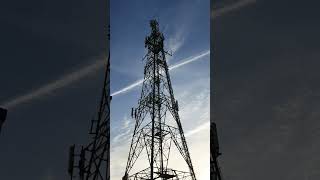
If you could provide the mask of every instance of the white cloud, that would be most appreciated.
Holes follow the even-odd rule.
[[[127,115],[125,115],[122,122],[121,127],[116,127],[116,125],[110,125],[117,128],[113,128],[116,129],[114,133],[116,133],[115,137],[112,138],[112,143],[116,144],[121,143],[118,145],[122,145],[120,144],[129,140],[129,136],[133,133],[133,128],[131,128],[133,125],[134,120],[130,118],[127,117]]]
[[[176,52],[181,48],[185,41],[184,30],[184,28],[179,28],[179,30],[172,36],[167,39],[168,40],[164,42],[166,43],[165,46],[166,50],[167,50],[173,55],[171,56],[167,56],[167,58],[166,59],[169,65],[170,61],[173,57],[175,53]]]

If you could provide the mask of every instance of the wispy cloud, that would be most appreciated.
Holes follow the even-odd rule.
[[[182,47],[185,41],[185,28],[182,27],[177,30],[173,36],[169,37],[166,43],[165,47],[167,47],[167,50],[173,55]],[[173,57],[173,56],[168,56],[166,59],[168,64]]]
[[[119,131],[112,139],[112,143],[116,144],[120,142],[121,144],[126,141],[128,141],[130,136],[133,131],[133,128],[130,127],[133,126],[134,122],[133,120],[126,115],[125,115],[123,119],[122,123],[120,127],[118,127],[115,125],[117,130],[119,130]]]
[[[42,86],[37,89],[25,94],[13,98],[2,104],[3,107],[9,108],[13,108],[23,103],[27,103],[35,99],[42,97],[51,93],[56,90],[67,86],[75,82],[80,80],[85,77],[95,72],[104,66],[105,62],[104,60],[99,60],[94,63],[81,69],[65,75],[58,79]]]
[[[258,1],[254,0],[239,0],[238,2],[228,5],[227,5],[223,7],[218,9],[214,9],[211,13],[211,17],[214,18],[216,18],[228,13],[242,8],[255,3]]]
[[[204,57],[210,54],[210,51],[208,50],[204,52],[196,55],[196,56],[189,57],[185,59],[181,60],[182,62],[176,64],[169,67],[169,70],[172,70],[180,67],[195,61],[201,60]],[[143,83],[143,79],[140,79],[129,85],[123,88],[112,93],[111,96],[114,96],[129,92],[131,90],[137,87]]]

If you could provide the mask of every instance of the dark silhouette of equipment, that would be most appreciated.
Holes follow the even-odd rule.
[[[109,156],[110,148],[110,102],[111,100],[109,84],[110,84],[110,51],[109,53],[106,65],[106,69],[103,83],[102,96],[100,100],[98,111],[96,118],[91,121],[91,125],[89,133],[92,139],[87,146],[81,146],[80,152],[76,153],[75,150],[76,149],[75,145],[72,145],[69,150],[69,159],[68,172],[72,179],[77,178],[81,180],[110,180],[110,174],[109,164],[110,154]],[[77,173],[73,172],[76,168]],[[110,37],[110,33],[108,36]]]
[[[222,180],[221,170],[220,169],[217,159],[217,157],[221,155],[221,154],[219,150],[219,146],[217,133],[216,124],[213,122],[211,122],[210,125],[210,135],[211,139],[210,148],[210,162],[211,168],[210,173],[211,179],[216,180]]]
[[[137,108],[132,108],[131,113],[132,118],[135,119],[135,126],[126,167],[122,180],[135,180],[139,179],[150,180],[159,179],[163,180],[167,179],[178,180],[196,180],[196,178],[188,149],[178,112],[179,109],[177,100],[175,100],[169,74],[169,71],[166,60],[165,55],[168,54],[164,49],[164,36],[159,30],[159,26],[157,20],[150,20],[151,34],[145,38],[145,46],[149,52],[145,55],[146,63],[144,69],[144,79],[142,87],[141,98],[139,99]],[[189,171],[180,171],[170,168],[169,157],[171,148],[171,144],[175,144],[179,152],[186,163]],[[144,149],[147,153],[148,162],[146,168],[133,174],[129,174],[138,159],[143,159],[140,154]]]
[[[1,130],[2,126],[6,119],[7,114],[7,110],[2,108],[0,108],[0,132],[1,134]]]

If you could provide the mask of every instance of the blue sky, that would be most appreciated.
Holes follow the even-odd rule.
[[[210,90],[209,85],[209,50],[210,46],[209,42],[210,34],[209,27],[210,21],[209,0],[191,1],[149,1],[145,0],[137,1],[116,1],[114,0],[110,2],[111,42],[111,93],[114,93],[143,78],[143,71],[144,63],[142,60],[146,52],[144,45],[144,40],[150,31],[149,23],[150,19],[155,18],[159,21],[161,31],[165,34],[165,49],[172,52],[173,56],[168,58],[168,64],[171,66],[185,62],[206,52],[206,54],[192,62],[183,65],[170,71],[175,97],[179,102],[181,120],[187,137],[187,141],[196,173],[198,174],[198,179],[207,179],[209,175],[209,94]],[[131,107],[136,107],[141,91],[141,86],[135,86],[127,91],[114,96],[112,101],[111,112],[111,179],[120,179],[123,175],[128,154],[133,128],[134,122],[130,117],[130,113]],[[176,169],[185,168],[183,160],[175,162]],[[198,156],[202,153],[201,157]]]

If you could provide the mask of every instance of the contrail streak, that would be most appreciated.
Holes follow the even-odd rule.
[[[170,65],[169,70],[172,70],[178,68],[182,66],[190,63],[194,61],[196,61],[200,59],[205,56],[209,55],[210,54],[210,50],[205,51],[207,52],[201,53],[198,55],[191,57],[190,57],[186,59],[185,60],[185,61],[171,66]]]
[[[117,91],[112,93],[111,96],[115,96],[126,92],[132,89],[137,86],[141,85],[143,83],[143,79],[141,79],[137,81],[121,89]]]
[[[201,58],[206,56],[210,54],[210,51],[208,50],[203,53],[198,54],[198,55],[187,58],[183,60],[180,61],[184,61],[179,63],[171,66],[170,65],[169,70],[172,70],[180,67],[190,63],[201,59]],[[117,91],[112,93],[111,96],[114,96],[125,93],[142,84],[143,83],[143,79],[139,79],[141,80],[136,81],[133,83]]]
[[[250,5],[257,2],[256,0],[241,0],[237,2],[230,5],[228,5],[224,7],[214,10],[211,12],[211,16],[212,18],[216,18],[221,16],[227,13],[231,12],[235,10],[241,9],[241,8],[246,6],[249,5]]]
[[[106,61],[100,60],[95,62],[95,63],[88,66],[77,71],[71,73],[64,76],[59,79],[49,83],[39,88],[24,95],[19,96],[12,99],[2,104],[2,106],[8,108],[12,108],[23,103],[25,103],[45,95],[49,94],[55,90],[59,89],[71,84],[72,83],[78,81],[83,78],[103,67]]]
[[[92,73],[96,72],[98,69],[102,68],[105,63],[104,61],[100,60],[95,62],[95,63],[88,66],[79,70],[66,75],[59,79],[49,83],[35,90],[23,95],[14,98],[2,104],[2,106],[8,108],[12,108],[23,103],[26,103],[37,98],[39,98],[45,95],[47,95],[56,90],[62,88],[71,84],[87,76]],[[211,53],[210,52],[209,50],[205,52],[191,58],[187,58],[184,62],[169,67],[169,70],[175,69],[179,67],[197,60]],[[115,96],[126,92],[129,91],[135,87],[141,85],[143,81],[143,79],[141,79],[127,86],[126,87],[111,94],[113,96]]]
[[[186,134],[185,132],[185,137],[188,137],[192,135],[202,131],[202,130],[210,128],[210,122],[205,122],[207,123],[204,123],[187,132]]]

